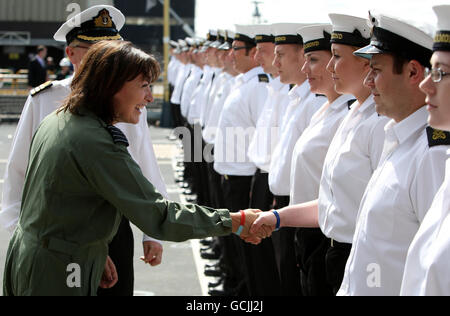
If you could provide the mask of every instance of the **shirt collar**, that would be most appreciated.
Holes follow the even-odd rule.
[[[300,85],[301,86],[297,85],[289,92],[289,96],[291,99],[300,98],[305,98],[310,92],[310,86],[308,81],[306,81]]]
[[[344,95],[339,96],[336,100],[332,102],[332,103],[330,106],[331,109],[335,109],[339,108],[345,103],[347,107],[349,101],[356,98],[352,95],[348,94],[344,94]]]
[[[406,141],[409,137],[415,133],[420,130],[424,130],[427,124],[428,116],[428,112],[425,106],[423,106],[415,112],[400,122],[396,122],[393,120],[389,121],[385,127],[385,133],[393,133],[397,139],[400,144]]]
[[[263,68],[259,66],[257,67],[256,67],[243,74],[243,78],[244,82],[247,82],[251,80],[251,79],[259,74],[264,73]]]
[[[45,61],[38,55],[36,55],[36,58],[40,64],[44,67],[45,67]]]
[[[202,73],[203,71],[201,68],[196,65],[193,65],[192,70],[193,72],[198,73]]]
[[[278,91],[282,89],[284,85],[280,80],[280,79],[279,75],[278,77],[272,79],[269,84],[271,88],[275,91]]]
[[[373,107],[375,103],[374,98],[375,97],[371,94],[363,103],[358,110],[360,113],[364,112],[368,109]]]

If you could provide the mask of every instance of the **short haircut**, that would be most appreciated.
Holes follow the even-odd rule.
[[[397,54],[392,54],[393,58],[393,73],[399,75],[403,73],[404,65],[410,61],[404,57],[401,56]]]

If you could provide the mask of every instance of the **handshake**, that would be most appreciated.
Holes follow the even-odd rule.
[[[246,210],[237,213],[231,213],[232,225],[232,232],[238,235],[242,239],[247,242],[252,244],[257,245],[265,238],[270,237],[275,229],[279,226],[279,219],[277,222],[277,217],[274,212],[263,212],[259,210],[251,209]]]

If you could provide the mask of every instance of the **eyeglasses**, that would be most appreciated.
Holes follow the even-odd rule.
[[[432,81],[436,83],[440,82],[444,76],[446,76],[450,74],[450,73],[443,72],[440,68],[431,68],[433,69],[426,68],[426,77],[431,76]]]

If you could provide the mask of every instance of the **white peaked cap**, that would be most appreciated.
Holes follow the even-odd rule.
[[[333,32],[340,32],[353,33],[356,29],[360,32],[362,37],[369,39],[371,36],[371,29],[368,19],[359,17],[341,14],[331,13],[329,15],[333,28]]]
[[[109,14],[110,20],[114,24],[117,31],[107,35],[106,37],[104,34],[99,34],[99,40],[106,39],[116,39],[120,37],[117,32],[121,30],[125,23],[125,17],[120,10],[112,6],[106,5],[97,5],[89,8],[76,15],[64,23],[58,30],[54,35],[54,40],[61,42],[66,42],[67,40],[66,36],[73,30],[77,28],[82,28],[84,23],[91,21],[97,17],[103,10],[107,10]],[[85,30],[87,34],[93,32],[93,27],[92,30],[86,29]],[[88,36],[93,39],[88,41],[96,41],[95,36]],[[102,29],[101,24],[96,30]],[[113,28],[108,26],[104,29],[111,29]],[[112,38],[115,36],[116,38]]]
[[[235,27],[235,32],[236,34],[240,34],[245,35],[251,38],[253,38],[255,34],[253,32],[253,25],[246,25],[236,24]]]
[[[298,35],[297,30],[301,28],[312,24],[296,23],[275,23],[277,24],[272,24],[272,33],[274,36],[291,35]]]
[[[330,51],[331,47],[331,41],[332,24],[320,24],[318,25],[314,25],[303,27],[298,30],[299,35],[303,38],[304,46],[304,50],[306,54],[313,51],[324,50]]]
[[[298,34],[302,36],[304,43],[324,38],[324,32],[325,32],[331,35],[332,29],[332,25],[330,24],[317,24],[319,25],[314,25],[303,27],[297,30]]]
[[[269,36],[273,35],[272,24],[257,24],[259,25],[254,25],[252,26],[254,35],[264,35]]]
[[[433,51],[450,51],[450,5],[440,5],[432,7],[437,17],[437,31],[434,40]]]
[[[406,21],[396,17],[391,16],[381,13],[370,14],[369,21],[370,25],[378,27],[391,32],[400,36],[404,38],[423,47],[431,50],[433,45],[432,32],[433,28],[424,24],[420,24],[416,22],[410,21]]]
[[[433,9],[436,15],[438,20],[437,25],[437,29],[440,30],[450,31],[450,5],[437,5],[439,6],[434,6]]]

